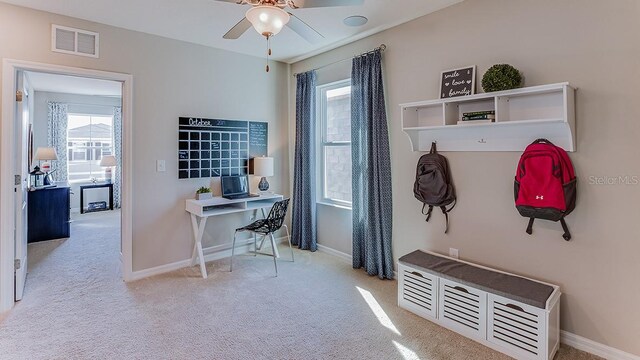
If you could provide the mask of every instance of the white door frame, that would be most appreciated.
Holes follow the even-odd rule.
[[[124,281],[132,281],[132,190],[133,186],[132,177],[132,167],[133,155],[132,151],[133,135],[132,113],[133,101],[133,75],[126,74],[40,63],[8,59],[3,59],[2,79],[2,115],[0,127],[0,314],[10,310],[14,304],[14,236],[13,232],[15,211],[13,198],[14,168],[12,164],[14,157],[14,123],[16,80],[18,70],[50,73],[55,74],[85,77],[97,79],[117,81],[123,83],[122,100],[122,171],[121,216],[122,272]]]

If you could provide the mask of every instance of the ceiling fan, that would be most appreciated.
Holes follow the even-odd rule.
[[[288,8],[292,9],[307,8],[329,7],[338,6],[351,6],[364,4],[364,0],[216,0],[219,1],[233,3],[240,5],[250,5],[251,7],[246,13],[244,18],[241,20],[226,33],[222,38],[229,39],[237,39],[247,31],[252,25],[257,32],[265,37],[269,43],[271,37],[278,34],[285,25],[310,43],[316,43],[320,41],[324,38],[320,33],[289,11],[283,9]],[[271,55],[271,51],[269,47],[267,55]],[[267,72],[270,70],[267,64]]]

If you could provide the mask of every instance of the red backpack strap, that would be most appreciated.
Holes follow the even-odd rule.
[[[564,232],[563,237],[566,241],[570,241],[572,237],[565,220],[566,219],[562,218],[561,217],[560,222]],[[530,235],[532,235],[532,229],[534,222],[535,218],[529,218],[529,221],[526,229],[526,233]]]
[[[532,234],[532,229],[534,222],[535,218],[531,217],[533,218],[529,218],[529,221],[526,229],[526,233],[530,235]]]
[[[566,241],[570,241],[572,237],[571,236],[570,232],[566,223],[563,216],[560,220],[561,225],[564,231],[563,237]]]
[[[557,146],[550,141],[543,138],[535,140],[532,144],[547,144],[552,146],[555,152],[561,160],[563,180],[567,182],[575,178],[575,174],[573,166],[571,161],[566,151],[561,147]]]
[[[563,178],[564,182],[568,182],[575,178],[575,174],[571,159],[569,157],[567,152],[563,148],[556,146],[556,150],[562,162],[563,168]]]

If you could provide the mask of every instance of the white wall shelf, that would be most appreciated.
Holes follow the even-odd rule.
[[[526,146],[538,138],[545,138],[568,151],[576,151],[575,132],[575,89],[568,82],[538,86],[452,98],[432,100],[401,104],[402,129],[409,137],[414,151],[429,151],[432,142],[437,142],[439,151],[523,151]],[[465,112],[483,111],[494,110],[496,119],[494,123],[458,124]]]

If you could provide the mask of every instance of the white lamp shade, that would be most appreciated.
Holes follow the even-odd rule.
[[[255,157],[253,160],[253,174],[257,176],[269,177],[274,175],[274,159],[271,157]]]
[[[99,165],[102,167],[112,167],[117,165],[116,159],[115,156],[111,155],[105,155],[107,156],[103,156],[101,160]]]
[[[33,160],[37,161],[58,160],[57,154],[55,149],[50,147],[38,147],[34,156]]]
[[[278,7],[266,5],[268,6],[257,6],[253,7],[247,11],[245,16],[252,24],[255,30],[260,34],[266,36],[272,36],[277,34],[282,30],[283,26],[289,22],[290,16],[287,12]]]

